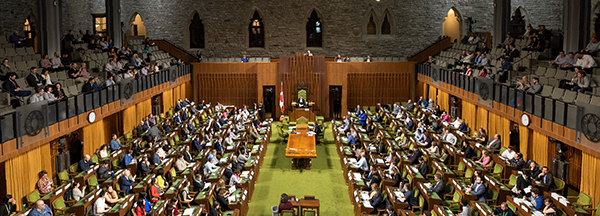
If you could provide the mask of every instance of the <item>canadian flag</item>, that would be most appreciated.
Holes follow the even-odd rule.
[[[280,98],[280,105],[279,103],[282,113],[285,109],[284,104],[284,97],[283,88],[284,90],[283,86],[283,82],[281,82]]]

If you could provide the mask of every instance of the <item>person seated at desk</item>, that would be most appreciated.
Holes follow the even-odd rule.
[[[499,134],[495,134],[493,138],[487,143],[486,147],[491,150],[499,150],[501,146],[501,136]]]
[[[442,152],[438,160],[442,163],[447,164],[449,156],[448,150],[446,148],[442,148],[441,152]]]
[[[473,149],[465,140],[464,142],[463,140],[461,149],[458,150],[457,153],[462,154],[467,158],[469,158],[473,157]]]
[[[418,147],[413,147],[413,150],[408,150],[407,153],[408,161],[411,162],[411,165],[414,165],[419,163],[418,158],[420,158],[422,153],[421,152]]]
[[[461,206],[461,211],[459,215],[460,216],[471,216],[472,214],[472,210],[470,206],[469,205],[468,201],[466,199],[462,198],[460,201]]]
[[[432,140],[427,134],[423,134],[425,135],[422,137],[424,137],[422,142],[419,142],[420,145],[424,148],[430,148],[432,145]]]
[[[189,166],[189,162],[188,162],[184,159],[184,155],[179,155],[178,159],[177,160],[174,165],[176,171],[180,172],[185,170]]]
[[[132,186],[135,182],[135,176],[132,177],[130,171],[126,169],[123,173],[123,178],[122,176],[119,182],[120,182],[120,189],[124,191],[125,195],[131,194],[132,192]]]
[[[483,128],[479,128],[478,133],[476,138],[475,136],[475,140],[479,143],[483,143],[487,142],[487,136],[486,132]]]
[[[547,198],[544,201],[545,206],[543,210],[542,211],[543,214],[548,216],[552,215],[556,216],[558,211],[559,211],[557,207],[554,204],[552,200],[553,199]]]
[[[359,113],[358,117],[359,119],[359,124],[360,124],[364,127],[366,127],[367,115],[366,115],[364,110],[360,110]]]
[[[355,166],[359,169],[361,173],[363,173],[369,169],[368,166],[366,158],[364,152],[360,152],[359,157],[360,157],[358,161],[359,162],[352,164]]]
[[[456,146],[456,144],[458,140],[456,136],[452,133],[451,133],[449,129],[445,128],[444,129],[444,134],[442,135],[442,139],[448,142],[454,146]]]
[[[409,117],[407,117],[405,121],[405,127],[410,130],[412,130],[414,125],[413,119]]]
[[[98,215],[103,215],[110,210],[110,206],[106,204],[106,201],[107,195],[106,191],[102,190],[99,195],[94,204],[96,211],[95,213]]]
[[[302,97],[304,96],[300,96],[300,98],[298,98],[296,102],[297,108],[304,108],[308,107],[307,104],[306,100]]]
[[[477,196],[477,201],[484,202],[486,202],[487,187],[485,185],[482,177],[476,177],[476,179],[475,184],[474,184],[469,188],[466,189],[466,192],[471,194]]]
[[[112,177],[113,177],[113,173],[109,167],[109,161],[107,160],[102,162],[100,166],[97,171],[98,177],[100,179],[108,179]]]
[[[194,198],[190,197],[189,192],[190,181],[185,181],[184,185],[181,192],[181,200],[184,202],[190,202],[194,200],[192,199]]]
[[[0,208],[0,216],[5,216],[14,215],[16,212],[16,201],[17,200],[13,199],[12,195],[8,194],[7,194],[4,199],[3,201],[4,205],[1,205]]]
[[[493,213],[496,215],[509,216],[513,216],[515,215],[513,211],[508,207],[506,202],[502,202],[500,207],[494,210]]]
[[[528,197],[528,199],[533,205],[536,210],[541,211],[544,207],[544,198],[541,193],[540,189],[536,188],[532,188],[531,191],[531,197]]]
[[[409,111],[411,111],[415,108],[415,104],[413,103],[411,99],[409,99],[405,105],[404,108]]]
[[[526,163],[523,159],[523,157],[522,153],[516,153],[514,157],[505,161],[506,163],[512,166],[515,166],[518,170],[522,170],[526,169]]]
[[[53,215],[52,211],[48,205],[44,203],[44,201],[40,199],[41,200],[37,200],[35,204],[35,208],[30,211],[29,216],[51,216]],[[22,215],[24,215],[23,213]]]
[[[39,172],[39,179],[37,183],[37,187],[40,193],[44,194],[49,193],[53,190],[53,181],[48,176],[48,174],[46,170],[43,170]]]
[[[419,165],[417,167],[420,174],[424,177],[425,177],[429,170],[427,163],[423,157],[419,157],[418,159]]]
[[[400,201],[404,203],[408,203],[409,204],[407,208],[408,210],[412,209],[413,206],[419,206],[419,204],[417,200],[414,196],[413,191],[410,187],[410,183],[409,185],[408,183],[403,185],[404,193],[404,197],[400,198]]]
[[[91,167],[92,166],[96,164],[96,163],[90,161],[91,157],[90,156],[86,154],[83,159],[80,160],[78,164],[78,168],[77,172],[80,172],[85,171]]]
[[[492,159],[490,155],[490,152],[486,149],[485,148],[482,152],[482,155],[478,161],[475,161],[475,163],[484,168],[488,168]]]
[[[415,136],[416,141],[420,143],[421,142],[424,140],[424,134],[422,130],[422,129],[419,128],[419,130],[418,128],[414,134],[414,138]]]
[[[290,199],[287,194],[283,193],[281,196],[280,203],[278,207],[278,213],[280,213],[280,215],[283,210],[293,210],[293,204],[289,201]],[[291,214],[295,216],[295,212],[291,212],[293,213]]]
[[[462,122],[461,123],[461,118],[457,116],[454,122],[451,123],[451,124],[453,127],[458,129],[460,126]]]
[[[133,155],[134,151],[135,150],[130,149],[123,157],[123,162],[122,160],[121,168],[125,169],[127,165],[131,164],[135,162],[135,159]]]
[[[138,205],[135,208],[135,210],[136,216],[145,216],[147,212],[146,213],[145,206],[145,200],[143,199],[138,199],[136,203]]]
[[[179,200],[178,201],[177,197],[172,197],[174,198],[171,198],[170,202],[167,206],[166,212],[166,216],[180,216],[181,214],[178,208],[178,204]]]
[[[372,190],[370,194],[368,200],[370,204],[374,209],[371,213],[372,214],[377,214],[379,209],[385,209],[386,205],[385,204],[382,196],[380,192],[376,190]]]
[[[439,173],[434,174],[434,178],[436,182],[433,184],[428,188],[431,192],[435,192],[436,193],[441,197],[443,197],[444,193],[445,185],[446,185],[442,177]]]
[[[352,146],[355,147],[353,146],[357,145],[355,137],[353,136],[351,132],[346,132],[347,139],[347,143]]]
[[[378,111],[377,113],[376,111],[375,117],[374,115],[373,120],[374,122],[372,123],[381,122],[383,121],[383,119]]]
[[[548,187],[548,191],[550,192],[554,192],[556,188],[552,174],[550,172],[548,167],[546,166],[545,165],[542,169],[542,172],[536,177],[535,178],[537,179],[536,183],[539,184],[544,185],[542,186]]]
[[[199,192],[204,190],[205,183],[203,181],[202,175],[199,173],[198,172],[195,176],[193,184],[193,188],[192,191],[195,192]]]
[[[151,181],[151,185],[149,189],[149,194],[150,192],[152,202],[156,203],[159,199],[160,200],[164,193],[162,192],[161,187],[158,182],[157,178],[152,178]]]
[[[117,136],[116,134],[112,134],[112,138],[110,142],[110,148],[111,152],[113,152],[117,150],[122,147],[122,146],[119,141],[118,142]]]
[[[443,111],[441,115],[441,118],[442,122],[452,123],[451,122],[450,116],[445,112],[447,111]]]
[[[231,205],[231,201],[226,197],[228,197],[227,193],[228,193],[226,189],[223,189],[218,192],[218,194],[216,200],[220,203],[221,209],[223,212],[231,210],[231,209],[229,206],[230,203]]]
[[[141,161],[138,165],[137,169],[137,173],[136,174],[143,178],[147,176],[148,174],[152,173],[152,170],[150,168],[150,162],[148,161],[148,157],[144,156]]]
[[[514,158],[516,154],[515,150],[514,152],[514,148],[513,146],[509,146],[504,152],[502,152],[500,156],[504,158],[504,159],[508,161],[509,160]]]
[[[206,162],[205,164],[204,173],[205,175],[209,175],[214,172],[218,171],[219,167],[216,164],[218,163],[217,159],[213,159],[209,162]]]
[[[393,206],[389,205],[391,206],[387,206],[385,213],[387,213],[387,216],[397,216],[396,212],[394,210]]]
[[[433,142],[430,148],[426,149],[430,154],[432,154],[436,156],[440,156],[440,148],[437,143]]]
[[[529,172],[522,172],[522,173],[517,179],[517,183],[514,190],[512,191],[515,192],[516,190],[516,195],[517,193],[518,197],[527,197],[531,195],[531,193],[530,192],[526,192],[526,188],[527,190],[531,190],[532,188],[532,184]]]
[[[394,183],[393,187],[399,187],[402,180],[401,174],[400,173],[397,167],[396,168],[395,166],[391,168],[391,172],[389,176],[387,177],[390,179],[393,181],[394,181]]]
[[[117,203],[123,200],[123,198],[119,198],[118,194],[117,193],[113,188],[112,185],[108,185],[106,188],[106,200],[107,204],[111,207],[114,207],[116,204]]]
[[[530,167],[526,170],[529,172],[530,172],[530,177],[533,178],[537,178],[537,176],[539,176],[541,172],[541,169],[535,161],[531,161],[528,165]]]

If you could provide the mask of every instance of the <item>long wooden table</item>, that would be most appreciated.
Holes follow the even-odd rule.
[[[311,158],[317,158],[316,148],[316,144],[315,135],[310,136],[307,134],[308,130],[308,124],[297,125],[296,131],[300,134],[294,133],[290,133],[286,150],[286,158],[292,158],[292,170],[299,169],[305,169],[310,170],[311,162]]]

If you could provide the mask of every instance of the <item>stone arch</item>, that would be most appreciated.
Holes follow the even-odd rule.
[[[393,17],[387,8],[386,10],[385,8],[383,15],[382,21],[380,26],[381,26],[380,30],[381,34],[386,35],[392,35],[394,32],[394,27],[393,29],[394,24]],[[385,34],[387,33],[385,32],[387,27],[386,25],[389,25],[389,34]],[[387,24],[386,23],[387,20]]]
[[[30,28],[29,31],[30,33],[31,31],[31,39],[35,38],[37,36],[38,30],[38,25],[37,20],[33,13],[29,13],[23,22],[23,28],[18,30],[21,34],[19,35],[29,37],[29,35],[25,35],[28,33],[26,33],[25,24],[28,23]]]
[[[205,49],[206,45],[206,40],[205,29],[204,24],[199,12],[197,10],[193,10],[188,19],[187,24],[184,29],[185,41],[186,47],[189,47],[191,49]],[[196,38],[198,40],[192,40]]]
[[[135,36],[136,34],[137,33],[137,36],[145,36],[147,35],[146,28],[144,23],[143,18],[140,13],[136,12],[134,12],[134,13],[130,18],[128,21],[128,26],[125,27],[129,30],[126,31],[127,35],[131,36]],[[141,24],[141,26],[136,26],[139,28],[135,29],[134,30],[134,25],[138,25]],[[138,31],[136,33],[135,31],[137,30]],[[138,18],[139,16],[139,20]]]
[[[266,28],[264,20],[264,16],[258,9],[254,8],[248,18],[246,35],[248,35],[247,39],[249,48],[266,48],[266,37],[265,28]],[[259,26],[254,26],[255,22]]]
[[[443,31],[443,35],[448,36],[450,36],[452,41],[455,41],[455,39],[458,43],[462,38],[463,34],[463,19],[461,14],[456,7],[453,6],[448,10],[443,22],[443,26],[442,27]]]
[[[530,25],[534,26],[531,19],[529,12],[522,6],[518,6],[513,12],[512,10],[511,17],[514,16],[517,10],[520,10],[522,16],[524,16],[523,20],[524,19],[526,23],[527,24],[532,24]]]
[[[380,25],[378,21],[378,18],[374,10],[372,8],[367,15],[366,19],[365,32],[366,35],[378,35],[380,32],[379,28],[378,28]]]
[[[320,48],[325,47],[325,33],[327,29],[327,25],[326,22],[323,22],[324,18],[323,14],[316,8],[313,8],[307,12],[309,13],[305,15],[305,19],[301,22],[304,29],[305,27],[304,42],[304,47]],[[309,22],[313,22],[315,18],[318,20],[319,34],[313,34],[317,32],[310,32],[309,29],[313,26],[309,26]],[[309,35],[314,38],[315,37],[320,38],[320,46],[314,39],[309,42]]]

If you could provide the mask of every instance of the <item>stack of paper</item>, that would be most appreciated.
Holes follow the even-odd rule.
[[[189,216],[193,215],[194,211],[196,208],[189,208],[185,210],[184,211],[182,215],[185,216]]]

